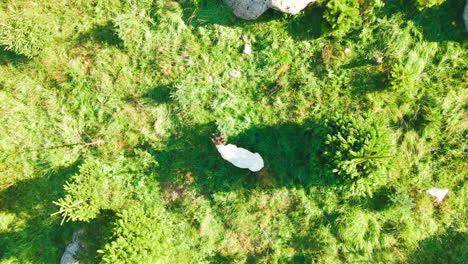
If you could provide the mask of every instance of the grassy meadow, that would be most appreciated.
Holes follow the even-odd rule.
[[[77,257],[83,263],[461,263],[468,262],[467,211],[468,196],[466,155],[468,63],[466,33],[461,19],[465,1],[334,0],[320,1],[294,16],[270,10],[253,22],[236,18],[222,0],[35,0],[0,1],[0,263],[58,263],[75,230],[83,228],[82,247]],[[262,154],[266,168],[256,173],[237,168],[222,159],[209,138],[222,131],[228,142]],[[440,203],[425,193],[431,187],[450,189],[448,196]],[[245,42],[252,46],[252,55],[242,54]],[[238,70],[241,77],[230,77],[231,70]]]

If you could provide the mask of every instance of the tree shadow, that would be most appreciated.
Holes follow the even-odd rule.
[[[319,175],[312,175],[310,168],[310,155],[309,144],[315,144],[319,139],[311,140],[313,130],[320,126],[320,121],[311,120],[303,124],[289,123],[274,126],[264,127],[254,126],[238,135],[228,138],[227,142],[260,154],[263,158],[265,166],[261,171],[255,173],[248,170],[237,168],[221,157],[210,139],[217,133],[216,125],[212,123],[184,128],[179,131],[168,140],[165,150],[153,150],[150,145],[138,146],[149,152],[160,165],[157,169],[158,181],[163,182],[169,182],[180,185],[187,185],[201,193],[209,194],[221,191],[227,191],[243,189],[253,189],[259,187],[264,189],[284,187],[291,188],[325,184]],[[321,166],[319,163],[314,166]]]
[[[385,7],[381,10],[380,15],[385,16],[385,15],[392,16],[398,13],[403,14],[404,18],[413,22],[422,30],[423,35],[426,40],[435,42],[452,41],[463,42],[466,38],[466,33],[463,20],[464,1],[454,0],[448,0],[439,6],[435,6],[419,11],[416,7],[414,3],[410,3],[398,0],[390,0],[385,2]]]
[[[77,39],[80,44],[88,42],[96,42],[101,44],[105,44],[119,48],[123,48],[123,41],[119,37],[115,30],[115,26],[112,21],[109,21],[105,24],[97,24],[93,26],[90,30],[79,35]]]
[[[5,49],[5,47],[0,46],[0,65],[15,64],[13,65],[25,63],[29,61],[29,58],[23,55],[15,53],[15,52],[8,50]]]
[[[408,263],[423,263],[427,264],[450,263],[458,263],[460,264],[465,263],[468,258],[468,235],[463,232],[459,232],[452,230],[448,230],[446,233],[438,236],[433,236],[419,242],[419,245],[416,250],[409,255],[408,259]]]
[[[287,24],[287,28],[290,35],[296,40],[311,40],[316,39],[322,36],[327,28],[327,26],[323,18],[323,15],[325,11],[325,8],[320,6],[309,6],[304,9],[301,14],[292,17],[291,21]]]
[[[171,92],[173,88],[173,84],[168,84],[166,85],[159,85],[146,91],[143,96],[143,98],[148,99],[151,103],[162,104],[167,103],[171,101]]]
[[[373,66],[367,66],[363,70],[359,70],[355,69],[352,75],[350,83],[349,83],[352,88],[352,93],[359,96],[369,93],[374,92],[384,91],[389,85],[389,75],[386,71],[373,70],[368,69]]]
[[[77,229],[76,223],[71,223],[61,226],[59,217],[52,217],[49,215],[58,210],[52,202],[63,196],[63,185],[70,177],[78,171],[78,167],[81,161],[77,161],[67,167],[57,169],[40,177],[24,180],[0,192],[0,211],[7,213],[14,214],[19,217],[26,220],[22,229],[20,224],[10,231],[6,231],[0,232],[0,261],[5,260],[13,259],[23,263],[29,262],[36,263],[57,263],[65,247],[71,238],[73,231]],[[63,245],[63,248],[57,248],[57,245]]]
[[[87,263],[101,263],[102,259],[102,254],[98,254],[98,250],[103,249],[106,244],[112,240],[113,230],[115,222],[118,218],[115,211],[109,210],[101,210],[99,216],[91,220],[84,226],[85,230],[81,241],[84,247],[78,251],[77,258],[80,262]]]
[[[412,130],[418,133],[419,136],[422,136],[426,127],[432,122],[429,118],[430,109],[434,107],[433,106],[437,104],[434,100],[435,99],[425,96],[415,102],[415,109],[411,113],[405,114],[398,120],[391,123],[393,127],[401,128],[404,133],[406,133]]]

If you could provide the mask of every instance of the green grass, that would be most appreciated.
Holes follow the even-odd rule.
[[[292,17],[270,9],[256,21],[245,21],[235,17],[221,1],[117,1],[15,1],[0,3],[0,263],[57,263],[76,229],[85,228],[84,247],[77,257],[84,263],[461,263],[466,261],[467,186],[466,182],[466,117],[467,43],[460,12],[464,1],[448,0],[442,4],[419,11],[415,4],[398,1],[364,1],[360,5],[361,23],[351,23],[349,30],[334,30],[324,15],[330,7],[321,2]],[[392,167],[370,196],[356,197],[344,192],[330,176],[322,157],[324,124],[338,113],[347,116],[360,116],[379,121],[394,142]],[[236,168],[222,159],[209,139],[219,131],[223,131],[229,142],[262,154],[266,168],[257,174]],[[450,192],[445,201],[439,205],[424,193],[430,187],[448,188]],[[242,55],[245,35],[253,50],[253,56]],[[60,210],[67,212],[66,222],[61,226],[61,215],[51,215]],[[240,78],[230,78],[228,72],[233,69],[241,71]],[[375,63],[375,56],[382,56],[383,64]]]

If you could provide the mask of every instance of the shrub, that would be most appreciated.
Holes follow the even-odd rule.
[[[316,166],[318,162],[323,164],[323,173],[326,177],[330,178],[346,193],[352,196],[372,195],[373,190],[385,183],[391,164],[393,148],[393,144],[388,131],[382,123],[367,117],[338,115],[325,121],[321,132],[323,137],[321,149],[316,149],[318,155],[312,155],[312,166]]]
[[[38,55],[41,51],[50,41],[50,29],[46,26],[51,24],[44,20],[43,17],[33,13],[29,13],[25,11],[14,11],[8,16],[6,16],[6,23],[0,23],[0,46],[3,46],[7,50],[9,50],[21,55],[31,58]]]
[[[331,0],[326,5],[327,9],[324,14],[324,17],[334,30],[336,35],[343,35],[349,31],[353,25],[361,23],[362,19],[359,13],[359,0]]]
[[[444,3],[447,0],[416,0],[416,7],[420,10]]]
[[[55,203],[60,207],[59,213],[66,219],[88,221],[94,218],[98,215],[100,210],[107,209],[118,211],[134,201],[139,200],[144,200],[146,180],[148,176],[146,172],[154,162],[147,152],[135,152],[136,156],[126,157],[120,154],[110,157],[90,158],[80,166],[80,173],[73,176],[72,182],[65,184],[66,196]]]
[[[167,260],[167,257],[173,254],[171,242],[174,235],[172,231],[169,227],[167,216],[164,210],[159,206],[153,206],[149,211],[137,206],[136,207],[125,210],[118,214],[120,219],[116,222],[113,232],[115,239],[111,242],[105,245],[104,249],[97,251],[103,254],[103,263],[158,263],[158,261]]]
[[[407,191],[402,189],[398,189],[393,193],[389,195],[389,198],[393,205],[398,208],[402,211],[410,211],[413,207],[414,209],[415,204],[412,198],[408,193]]]

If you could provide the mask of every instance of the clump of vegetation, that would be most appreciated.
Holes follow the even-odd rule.
[[[337,219],[338,225],[338,232],[339,238],[345,241],[348,246],[345,250],[354,251],[362,255],[370,255],[374,249],[379,247],[382,233],[382,228],[381,224],[373,214],[357,208],[346,212]]]
[[[447,0],[416,0],[416,4],[417,8],[421,10],[423,9],[432,7],[436,5],[439,5],[445,2]]]
[[[50,45],[52,28],[53,24],[47,19],[33,10],[23,10],[19,8],[11,10],[6,14],[3,13],[3,18],[0,22],[0,47],[4,47],[6,50],[10,50],[18,54],[26,56],[30,58],[39,55],[43,48]]]
[[[347,195],[355,196],[372,195],[373,191],[379,187],[385,184],[392,168],[394,168],[394,143],[388,129],[381,120],[377,120],[369,115],[364,117],[359,115],[337,115],[324,121],[323,136],[317,140],[324,142],[317,147],[313,147],[314,151],[312,154],[311,166],[323,166],[323,172],[325,177],[332,180]]]
[[[362,22],[362,18],[359,11],[359,0],[331,0],[327,2],[326,8],[327,8],[324,14],[324,18],[328,21],[334,30],[334,34],[342,35],[348,32],[352,27],[357,25]]]
[[[72,181],[63,186],[68,193],[64,198],[55,203],[60,206],[59,212],[64,218],[64,220],[85,221],[96,218],[101,210],[110,210],[119,211],[127,205],[133,200],[141,200],[141,191],[137,190],[144,187],[150,175],[145,174],[149,167],[157,164],[150,157],[148,153],[137,151],[134,156],[126,157],[122,154],[118,154],[112,157],[91,157],[80,166],[80,173],[72,177]]]

